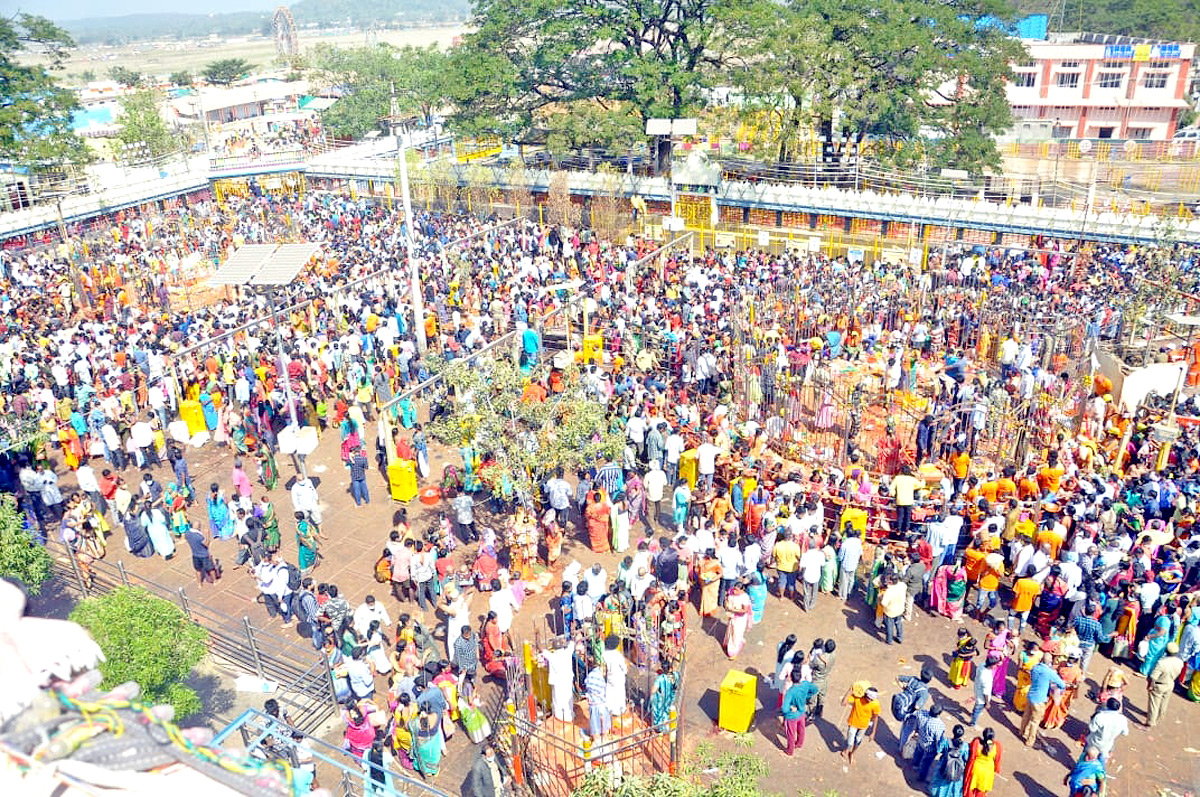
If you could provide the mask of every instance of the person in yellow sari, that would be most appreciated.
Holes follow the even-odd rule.
[[[971,743],[970,754],[964,780],[964,797],[984,797],[990,793],[994,787],[996,775],[1000,774],[1001,760],[1001,745],[995,741],[993,729],[988,728],[983,731],[982,735]]]
[[[1013,703],[1015,710],[1019,713],[1024,713],[1027,701],[1027,697],[1031,684],[1031,668],[1042,660],[1041,651],[1037,649],[1037,643],[1033,641],[1026,641],[1024,650],[1018,658],[1017,687],[1013,697]]]

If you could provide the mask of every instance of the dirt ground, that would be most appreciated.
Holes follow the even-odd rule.
[[[898,725],[887,710],[897,675],[914,673],[927,664],[938,672],[933,691],[955,723],[969,720],[971,691],[951,689],[945,678],[957,623],[917,611],[916,620],[905,628],[905,643],[888,648],[868,620],[868,611],[857,595],[847,604],[822,594],[812,615],[805,614],[793,603],[769,596],[763,623],[753,629],[738,661],[728,662],[720,646],[724,623],[711,620],[703,630],[694,609],[690,612],[681,727],[687,752],[707,738],[720,749],[739,749],[733,739],[715,729],[719,683],[730,668],[760,675],[757,713],[748,750],[767,761],[771,774],[763,788],[782,795],[904,795],[924,793],[909,773],[896,763]],[[387,539],[396,505],[388,499],[383,478],[373,470],[368,476],[372,503],[356,509],[349,494],[349,479],[339,460],[337,433],[328,431],[308,463],[324,507],[326,542],[323,561],[313,574],[318,582],[336,583],[355,607],[369,592],[383,599],[394,618],[404,611],[435,625],[435,617],[412,604],[398,605],[372,577],[373,565]],[[1111,797],[1172,796],[1200,793],[1200,746],[1193,736],[1200,708],[1179,695],[1172,698],[1165,721],[1152,731],[1143,726],[1146,697],[1142,679],[1136,675],[1128,691],[1131,735],[1118,741],[1110,771]],[[796,633],[805,651],[816,637],[837,639],[838,657],[830,677],[830,700],[825,717],[809,729],[805,747],[791,760],[782,753],[782,729],[774,711],[775,695],[762,679],[774,671],[774,646],[789,633]],[[995,795],[1064,795],[1063,776],[1081,750],[1077,742],[1095,705],[1082,694],[1075,702],[1065,729],[1044,733],[1038,749],[1024,749],[1014,734],[1020,717],[1010,708],[993,705],[983,725],[995,728],[1004,753]],[[173,587],[185,586],[191,599],[276,633],[296,634],[267,619],[249,572],[232,569],[235,545],[228,541],[214,543],[215,554],[226,563],[226,576],[216,585],[198,588],[188,557],[138,559],[124,554],[119,529],[110,546],[109,560],[123,559],[129,571]],[[875,744],[868,741],[849,772],[836,752],[845,713],[835,704],[853,681],[868,679],[880,688],[885,720]],[[197,488],[203,495],[214,480],[229,491],[233,453],[211,445],[188,455]],[[476,749],[460,730],[450,742],[436,787],[458,794]],[[271,496],[283,521],[283,553],[294,562],[296,551],[287,488],[293,475],[289,461],[280,459],[281,481]],[[592,554],[577,534],[565,546],[557,571],[576,558],[586,565],[600,560],[613,575],[619,557]],[[529,596],[514,625],[512,637],[520,640],[549,609],[548,595]],[[211,712],[230,716],[247,701],[212,683],[217,698]],[[410,502],[409,516],[422,534],[444,509]],[[1092,662],[1090,686],[1110,663],[1098,654]],[[486,610],[486,596],[473,596],[477,622]],[[191,511],[193,523],[206,523],[201,504]],[[480,505],[477,524],[495,522]],[[341,740],[339,725],[325,737],[335,744]],[[983,628],[971,619],[967,625],[982,639]],[[464,561],[472,559],[471,546],[458,552]],[[433,472],[440,473],[441,461],[434,450]],[[69,474],[61,479],[65,490],[74,483]]]

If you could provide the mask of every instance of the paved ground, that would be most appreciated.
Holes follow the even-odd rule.
[[[772,595],[768,600],[764,623],[754,628],[738,662],[728,662],[719,645],[724,626],[711,620],[703,632],[694,611],[690,615],[685,679],[683,728],[685,751],[710,738],[719,747],[734,748],[734,742],[715,730],[718,685],[731,667],[757,674],[773,673],[773,647],[788,633],[796,633],[806,650],[814,637],[834,638],[839,642],[838,659],[830,678],[830,700],[838,699],[854,680],[869,679],[881,688],[886,720],[875,745],[868,743],[848,773],[835,751],[844,715],[834,704],[809,732],[805,747],[791,761],[781,752],[782,730],[773,712],[776,697],[765,683],[758,687],[759,706],[750,750],[766,759],[772,773],[765,787],[782,794],[898,795],[922,793],[913,779],[895,763],[897,726],[887,709],[896,674],[912,674],[928,663],[939,673],[934,692],[957,722],[969,720],[969,690],[953,691],[944,680],[957,624],[919,612],[901,646],[885,646],[867,619],[867,609],[855,598],[847,606],[824,594],[811,616]],[[398,606],[372,578],[373,567],[391,528],[394,506],[378,473],[370,473],[371,505],[356,509],[348,491],[348,477],[338,458],[336,433],[328,433],[310,460],[310,474],[318,479],[328,537],[324,560],[314,573],[315,580],[336,583],[354,606],[368,593],[385,598],[393,618],[405,611],[431,623],[435,619],[412,604]],[[1115,796],[1200,794],[1200,746],[1192,735],[1200,714],[1200,707],[1179,696],[1173,697],[1165,722],[1153,731],[1142,726],[1147,695],[1137,678],[1129,690],[1132,733],[1117,743],[1109,794]],[[1039,750],[1026,750],[1014,736],[1019,714],[993,706],[986,724],[994,728],[1003,747],[1002,767],[995,794],[1065,795],[1062,779],[1080,749],[1077,743],[1095,704],[1081,695],[1063,730],[1046,733]],[[226,576],[217,585],[198,588],[188,558],[139,560],[124,554],[118,530],[108,560],[122,559],[130,571],[172,587],[185,586],[189,595],[211,609],[281,634],[296,634],[268,620],[248,572],[232,570],[234,543],[215,542],[216,555],[226,563]],[[233,456],[228,449],[209,448],[188,455],[197,487],[203,495],[213,480],[229,489]],[[460,731],[452,741],[436,785],[449,793],[458,793],[475,749]],[[617,555],[596,556],[577,538],[566,543],[559,569],[576,556],[585,564],[601,560],[612,574],[616,570]],[[545,613],[547,596],[532,596],[517,619],[512,638],[521,639]],[[280,483],[272,497],[282,518],[290,517],[291,505],[285,489],[293,472],[284,458]],[[220,713],[235,713],[240,706],[252,702],[214,683]],[[421,532],[437,520],[442,508],[429,509],[414,500],[408,510]],[[294,562],[296,541],[287,520],[282,521],[284,554]],[[1109,664],[1099,654],[1092,663],[1092,683]],[[486,597],[474,596],[477,619],[486,609]],[[193,522],[204,522],[202,506],[193,510]],[[331,729],[327,739],[340,741],[340,728]],[[983,628],[968,619],[980,640]],[[435,450],[434,472],[441,472]]]

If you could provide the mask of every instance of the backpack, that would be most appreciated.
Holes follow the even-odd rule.
[[[965,757],[963,753],[962,746],[948,748],[943,756],[942,767],[942,776],[945,781],[951,783],[961,781],[964,777],[966,765]]]
[[[916,680],[909,682],[904,689],[894,694],[891,703],[891,709],[894,719],[902,721],[907,718],[912,712],[918,699],[926,690],[924,683]]]
[[[300,571],[295,565],[286,562],[285,566],[287,570],[288,578],[287,583],[288,589],[294,592],[300,589],[302,579]]]
[[[895,720],[903,721],[911,711],[916,697],[907,688],[894,694],[891,701],[891,712]]]
[[[392,563],[389,555],[382,555],[377,561],[374,566],[374,577],[377,582],[382,584],[390,582],[392,578]]]

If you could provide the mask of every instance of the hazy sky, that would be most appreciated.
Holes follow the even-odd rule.
[[[274,9],[279,3],[275,0],[195,0],[186,4],[164,3],[160,0],[104,0],[100,3],[93,0],[0,0],[0,13],[7,15],[20,11],[48,17],[54,20],[66,20],[90,17],[105,17],[144,13],[219,13],[235,11],[258,11]]]

